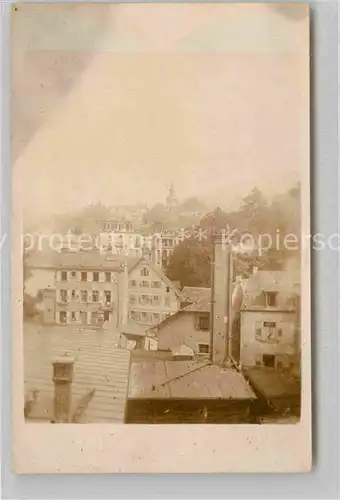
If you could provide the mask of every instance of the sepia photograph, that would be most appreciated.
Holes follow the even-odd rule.
[[[15,220],[14,361],[19,367],[13,388],[17,421],[28,437],[66,428],[50,424],[118,424],[134,430],[133,423],[165,433],[168,424],[215,424],[242,432],[294,432],[303,436],[305,449],[297,469],[309,468],[310,438],[309,144],[309,12],[307,4],[17,4],[12,11],[12,49],[11,142],[14,177],[13,216]],[[67,426],[68,436],[79,431],[77,426]]]

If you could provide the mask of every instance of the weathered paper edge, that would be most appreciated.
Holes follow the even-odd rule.
[[[14,471],[20,474],[47,473],[224,473],[309,472],[312,464],[311,399],[311,319],[310,296],[310,240],[306,237],[302,257],[302,412],[300,423],[295,425],[178,425],[156,426],[126,425],[101,425],[97,424],[64,426],[40,424],[25,424],[23,416],[23,402],[24,398],[23,375],[22,266],[21,250],[23,185],[21,173],[13,167],[12,247],[11,262],[12,284],[11,290],[12,308],[12,340],[13,462]],[[310,232],[310,165],[309,60],[306,60],[306,115],[303,120],[306,159],[301,169],[302,205],[302,234],[308,236]]]

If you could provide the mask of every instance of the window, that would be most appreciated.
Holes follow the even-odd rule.
[[[66,324],[67,322],[67,312],[65,311],[60,311],[59,314],[59,319],[61,324]]]
[[[141,295],[139,300],[140,304],[145,305],[151,304],[152,302],[152,297],[148,295]]]
[[[130,280],[130,286],[132,287],[136,287],[137,285],[137,284],[136,280]]]
[[[277,336],[280,337],[284,336],[283,335],[283,331],[282,328],[278,328],[277,332]]]
[[[112,303],[111,302],[111,291],[104,291],[105,302],[108,304]]]
[[[276,322],[264,322],[263,325],[263,340],[275,340],[276,336]]]
[[[92,312],[91,315],[91,324],[94,325],[97,323],[97,318],[98,316],[96,312]]]
[[[87,302],[88,300],[88,294],[87,290],[81,290],[81,301],[83,302]]]
[[[157,322],[156,323],[160,322],[160,314],[158,313],[153,313],[153,322]]]
[[[264,366],[269,367],[275,367],[275,355],[272,355],[264,354],[262,360]]]
[[[72,290],[71,295],[72,299],[76,299],[76,290]]]
[[[159,305],[161,301],[160,302],[161,297],[157,295],[153,295],[155,296],[152,296],[152,300],[153,304]]]
[[[141,320],[142,322],[146,322],[150,321],[150,314],[144,311],[142,311],[141,314]]]
[[[170,288],[168,285],[166,288],[166,292],[169,293],[170,292]]]
[[[209,344],[205,344],[199,343],[198,346],[198,353],[201,354],[209,354],[210,350]]]
[[[151,288],[161,288],[161,282],[159,281],[152,281],[151,284]]]
[[[87,280],[87,272],[81,272],[81,281],[86,282]]]
[[[164,299],[164,304],[167,308],[168,307],[171,305],[171,301],[169,296],[166,296]]]
[[[109,272],[105,272],[105,281],[107,282],[111,282],[111,273]]]
[[[143,276],[149,276],[149,270],[146,268],[142,268],[141,271],[140,275]]]
[[[98,282],[99,280],[99,272],[93,272],[93,280],[94,282]]]
[[[266,303],[267,307],[277,307],[277,301],[278,293],[276,292],[266,292]]]
[[[131,319],[136,321],[140,321],[140,313],[137,311],[131,310],[130,315]]]
[[[80,320],[82,324],[87,324],[87,313],[84,311],[80,311]]]
[[[130,294],[129,297],[129,303],[131,304],[135,304],[136,302],[136,295],[134,294]]]
[[[145,288],[149,288],[149,282],[144,280],[143,282],[142,280],[140,286]]]
[[[209,316],[207,315],[200,315],[198,319],[199,329],[202,330],[209,330],[210,325],[209,322]]]
[[[76,271],[72,271],[71,274],[71,278],[76,278]]]
[[[256,322],[255,331],[255,338],[258,340],[265,342],[272,342],[277,340],[278,332],[276,325],[276,322],[272,322],[267,321],[263,322]],[[282,331],[280,328],[280,336],[282,335]]]
[[[67,290],[60,290],[60,300],[63,302],[67,302],[67,298],[68,294],[67,295]]]
[[[262,340],[262,323],[260,322],[256,322],[255,329],[255,338],[258,340]]]
[[[99,292],[97,290],[93,290],[95,291],[92,291],[92,301],[94,302],[98,302],[99,300]]]
[[[66,271],[62,271],[61,274],[61,281],[67,281],[67,273]]]
[[[76,321],[76,313],[77,312],[73,311],[71,313],[71,321]]]

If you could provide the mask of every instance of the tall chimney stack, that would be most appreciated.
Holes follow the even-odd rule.
[[[55,389],[54,398],[54,423],[69,423],[71,420],[71,416],[72,396],[71,392],[73,376],[74,360],[73,358],[67,356],[56,359],[53,363],[53,380]]]
[[[118,326],[119,330],[127,321],[128,311],[128,268],[126,256],[119,272],[119,279],[118,277],[119,282],[118,287]]]
[[[212,300],[211,313],[212,337],[211,342],[212,362],[215,364],[221,364],[225,363],[228,353],[228,325],[230,313],[231,275],[231,245],[225,242],[222,234],[214,235],[214,247],[212,281]]]

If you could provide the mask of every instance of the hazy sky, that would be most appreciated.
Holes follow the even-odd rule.
[[[242,185],[268,183],[279,190],[281,179],[297,174],[306,154],[303,136],[308,106],[307,69],[308,59],[308,24],[304,6],[279,6],[232,4],[170,4],[30,5],[20,5],[13,18],[13,146],[14,168],[22,170],[25,186],[24,208],[31,214],[60,212],[97,200],[112,204],[145,202],[149,204],[164,200],[168,184],[174,182],[179,196],[231,193]]]

